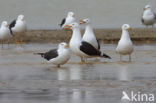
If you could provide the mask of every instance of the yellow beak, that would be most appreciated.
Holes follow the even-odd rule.
[[[130,28],[129,26],[128,30],[132,30],[131,26]]]
[[[6,24],[6,28],[7,27],[10,25]]]
[[[81,23],[79,24],[85,24],[86,22],[82,20],[78,21]]]
[[[66,46],[65,44],[65,48],[69,48],[71,46],[67,44]]]
[[[146,8],[143,8],[143,10],[146,10]]]
[[[24,19],[21,19],[21,21],[24,21]]]
[[[72,17],[75,17],[75,15],[72,15]]]

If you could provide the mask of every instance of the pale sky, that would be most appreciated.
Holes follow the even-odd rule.
[[[14,19],[20,14],[24,14],[25,16],[26,22],[27,20],[28,29],[59,29],[59,28],[58,24],[61,22],[62,18],[66,17],[68,11],[71,11],[75,12],[75,13],[77,20],[85,18],[90,18],[92,22],[92,26],[95,28],[120,28],[122,24],[127,23],[131,25],[133,27],[143,27],[140,20],[142,15],[143,9],[143,7],[147,4],[153,5],[152,6],[154,11],[156,12],[156,0],[0,0],[0,14],[1,12],[0,18],[0,22],[4,21],[2,20],[8,20],[6,21],[10,22]]]

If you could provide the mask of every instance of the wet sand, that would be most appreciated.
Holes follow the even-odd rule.
[[[29,30],[29,32],[28,30],[24,36],[24,41],[27,43],[58,43],[64,41],[68,43],[71,37],[72,31],[58,30]],[[140,44],[144,43],[145,44],[149,44],[156,43],[156,31],[155,27],[154,29],[148,28],[147,30],[146,28],[138,29],[134,28],[131,32],[130,30],[130,35],[134,43]],[[96,29],[94,30],[97,37],[101,43],[110,44],[116,44],[119,39],[121,35],[121,29]],[[82,30],[82,34],[83,34],[84,30]],[[12,43],[12,40],[11,41]]]
[[[24,48],[18,47],[17,48],[13,45],[10,45],[9,49],[5,48],[4,50],[0,50],[0,103],[14,103],[12,102],[21,103],[31,102],[36,103],[95,103],[95,102],[99,103],[103,102],[112,103],[122,103],[121,99],[123,90],[128,92],[133,91],[140,91],[145,93],[148,92],[156,94],[156,48],[156,44],[146,45],[136,45],[134,51],[132,55],[132,62],[127,62],[128,58],[127,56],[123,58],[124,62],[119,62],[119,56],[115,52],[116,45],[108,44],[102,46],[102,50],[113,58],[110,60],[102,58],[98,61],[94,59],[89,60],[88,64],[80,64],[79,58],[73,55],[68,63],[59,68],[54,65],[46,63],[46,61],[37,55],[33,55],[33,53],[38,52],[44,52],[48,50],[56,47],[58,45],[49,43],[50,44],[29,44],[24,46]]]

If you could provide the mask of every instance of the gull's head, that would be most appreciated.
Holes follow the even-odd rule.
[[[150,5],[146,5],[144,8],[144,10],[151,9],[151,6]]]
[[[129,24],[123,24],[122,26],[122,30],[131,30],[132,29]]]
[[[80,20],[80,24],[89,24],[90,23],[90,19],[89,18],[85,18],[87,19]]]
[[[3,21],[1,25],[1,26],[6,27],[8,27],[9,26],[7,22],[8,21]]]
[[[75,19],[75,15],[74,12],[68,12],[68,15],[66,16],[70,17],[74,17]]]
[[[17,19],[23,21],[24,21],[24,15],[19,15]]]
[[[67,43],[63,42],[59,44],[59,48],[69,49],[68,48],[70,47]]]
[[[66,29],[70,29],[79,28],[79,24],[75,22],[68,25],[65,25],[65,27]]]

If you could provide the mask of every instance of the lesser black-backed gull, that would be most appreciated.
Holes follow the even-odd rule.
[[[122,55],[129,55],[129,61],[131,61],[131,54],[133,51],[133,44],[130,38],[128,30],[132,29],[131,28],[129,24],[123,24],[122,29],[122,34],[117,46],[116,51],[116,52],[120,54],[120,62],[122,59]]]
[[[64,43],[61,43],[59,44],[57,49],[54,49],[49,51],[45,53],[35,53],[33,54],[38,54],[42,56],[40,57],[42,57],[48,61],[48,63],[51,63],[57,65],[59,68],[61,64],[62,65],[66,63],[70,58],[70,52],[69,45],[68,44],[63,42]]]
[[[92,28],[90,24],[91,24],[90,19],[88,18],[86,19],[80,20],[80,24],[85,24],[85,31],[82,39],[83,41],[87,41],[89,43],[97,49],[100,49],[100,45],[99,42],[96,37]]]
[[[72,52],[76,55],[81,57],[81,63],[85,63],[85,58],[92,57],[102,57],[109,58],[109,59],[111,58],[107,55],[103,53],[99,50],[97,49],[89,43],[85,41],[82,41],[80,29],[79,24],[75,22],[76,23],[72,23],[69,25],[64,26],[67,28],[71,28],[73,32],[71,39],[69,45],[70,43],[70,48]]]
[[[25,34],[26,30],[26,21],[24,19],[24,15],[20,15],[17,17],[18,18],[14,20],[10,23],[9,28],[12,34],[14,34],[15,42],[17,45],[18,43],[17,36],[20,36],[20,40],[19,40],[22,45],[23,43],[23,37],[22,36],[24,32]]]
[[[153,27],[156,22],[156,15],[152,10],[151,6],[150,5],[146,5],[144,8],[144,10],[141,21],[142,21],[143,24],[147,26],[151,25]]]
[[[2,44],[2,49],[3,47],[3,40],[4,40],[8,39],[8,43],[9,45],[9,38],[13,36],[12,35],[9,29],[9,25],[8,25],[7,21],[3,21],[0,28],[0,37]]]
[[[62,19],[61,23],[60,25],[59,23],[60,27],[64,28],[64,26],[76,21],[75,15],[74,12],[68,12],[67,17]]]

